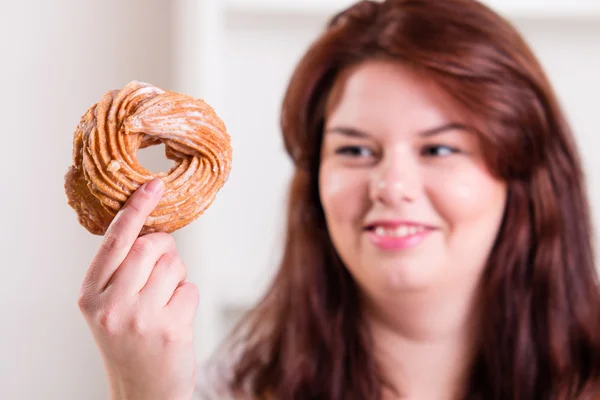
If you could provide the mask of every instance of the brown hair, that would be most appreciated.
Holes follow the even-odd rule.
[[[363,61],[379,58],[395,60],[424,72],[447,92],[479,122],[478,131],[487,153],[488,167],[508,183],[508,199],[504,220],[483,278],[486,314],[481,333],[481,340],[464,399],[589,399],[596,390],[600,375],[600,294],[593,257],[591,224],[586,197],[583,172],[573,136],[540,64],[515,29],[487,7],[473,0],[389,0],[382,2],[360,1],[334,17],[324,32],[302,58],[291,79],[283,102],[281,125],[286,148],[296,167],[290,191],[285,249],[280,268],[266,295],[240,324],[228,343],[241,346],[241,357],[235,365],[231,388],[250,387],[257,399],[269,394],[278,399],[380,399],[385,382],[372,355],[370,335],[359,319],[359,292],[335,250],[328,234],[318,192],[319,154],[327,100],[340,71]]]

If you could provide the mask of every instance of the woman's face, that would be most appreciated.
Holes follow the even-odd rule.
[[[370,292],[391,295],[406,292],[440,290],[449,286],[459,288],[467,282],[478,281],[502,221],[507,192],[505,183],[494,178],[485,166],[478,137],[467,129],[469,123],[440,89],[411,70],[398,64],[382,62],[369,62],[356,67],[347,74],[326,117],[319,182],[320,196],[332,240],[341,258],[359,285]]]

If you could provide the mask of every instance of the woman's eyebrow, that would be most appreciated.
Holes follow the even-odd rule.
[[[336,127],[329,128],[325,130],[325,133],[332,133],[339,134],[350,137],[361,138],[367,138],[371,135],[363,131],[353,128],[341,126],[338,126]]]
[[[474,129],[470,126],[465,124],[455,122],[451,122],[440,126],[428,129],[419,133],[419,135],[424,137],[428,137],[443,133],[448,131],[457,130],[463,131],[467,133],[474,133]]]
[[[449,131],[456,130],[460,130],[469,133],[473,133],[474,129],[470,126],[465,124],[455,122],[451,122],[443,125],[432,128],[419,132],[419,136],[428,137],[443,133]],[[354,128],[342,126],[334,126],[325,130],[325,133],[332,133],[339,134],[350,137],[359,138],[367,138],[371,136],[367,132]]]

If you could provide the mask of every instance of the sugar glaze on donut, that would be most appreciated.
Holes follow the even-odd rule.
[[[169,233],[186,226],[202,214],[213,202],[217,194],[228,179],[232,161],[231,139],[222,120],[218,117],[212,107],[203,100],[165,90],[144,82],[133,81],[119,90],[111,90],[85,112],[75,130],[73,141],[73,162],[65,176],[65,187],[68,203],[76,212],[80,224],[93,234],[103,235],[113,218],[131,194],[144,183],[157,177],[165,183],[165,191],[160,202],[148,218],[142,230],[142,234],[160,231]],[[175,163],[168,171],[154,174],[139,164],[136,155],[137,150],[160,143],[164,143],[166,156]]]

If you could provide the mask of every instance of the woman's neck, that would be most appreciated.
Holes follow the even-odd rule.
[[[479,322],[481,313],[477,306],[475,290],[467,290],[464,286],[459,290],[437,290],[432,293],[414,293],[390,300],[378,299],[365,303],[364,312],[371,329],[375,351],[386,378],[402,395],[386,395],[385,399],[436,400],[454,400],[461,394],[468,379],[471,365],[476,352]]]

